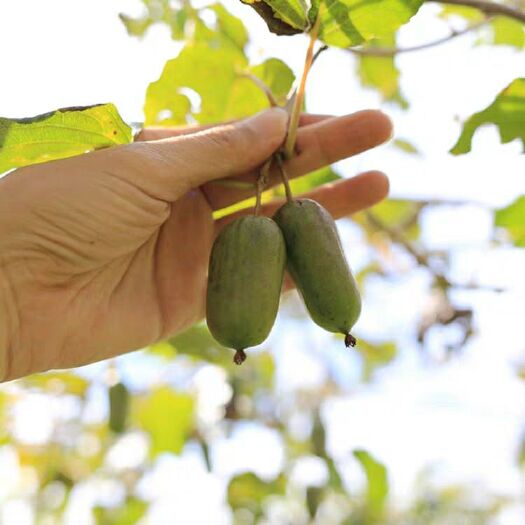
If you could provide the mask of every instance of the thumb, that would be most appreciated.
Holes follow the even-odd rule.
[[[189,135],[148,142],[137,142],[121,149],[122,153],[137,157],[136,168],[129,170],[129,162],[125,162],[126,174],[121,175],[149,194],[161,199],[173,201],[191,189],[199,186],[211,180],[243,174],[260,166],[281,145],[285,138],[288,115],[282,108],[271,108],[245,120],[219,126]]]

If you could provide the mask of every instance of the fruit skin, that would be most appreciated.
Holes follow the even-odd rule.
[[[284,238],[277,224],[268,217],[248,216],[233,221],[224,228],[216,239],[211,252],[209,267],[207,297],[207,321],[209,329],[216,340],[223,345],[238,350],[235,361],[238,365],[245,359],[243,349],[262,343],[267,337],[274,323],[278,309],[286,260],[286,252]]]
[[[360,315],[361,301],[357,286],[345,257],[335,223],[328,211],[315,201],[308,199],[296,199],[283,205],[275,214],[274,219],[282,230],[285,239],[287,252],[287,267],[297,287],[314,322],[329,331],[347,335],[345,342],[348,346],[355,346],[355,339],[350,335],[350,331]]]

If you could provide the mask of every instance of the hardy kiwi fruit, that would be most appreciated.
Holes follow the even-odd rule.
[[[241,364],[246,357],[244,352],[246,348],[260,344],[266,339],[275,321],[279,303],[286,259],[286,251],[283,235],[275,222],[269,218],[258,216],[248,216],[233,221],[224,228],[215,240],[210,257],[207,296],[207,322],[211,333],[218,342],[237,351],[234,358],[235,364]]]
[[[346,346],[355,346],[356,342],[350,331],[360,315],[361,301],[357,286],[345,257],[334,220],[326,209],[311,199],[295,199],[284,204],[276,213],[273,218],[280,227],[285,239],[287,255],[287,267],[299,291],[314,322],[328,331],[344,334]]]

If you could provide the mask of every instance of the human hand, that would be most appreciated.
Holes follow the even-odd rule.
[[[205,129],[143,130],[138,142],[67,159],[22,168],[0,179],[0,382],[47,369],[79,366],[140,348],[184,330],[204,317],[208,258],[214,237],[226,223],[250,209],[215,221],[211,212],[252,196],[254,191],[222,187],[212,181],[228,177],[255,182],[258,168],[282,143],[286,132],[287,114],[274,108],[246,120]],[[379,145],[391,136],[391,122],[379,111],[364,111],[343,117],[303,116],[297,142],[297,155],[286,164],[292,178]],[[316,189],[307,195],[321,202],[336,219],[372,205],[385,197],[389,189],[386,177],[378,172],[370,172]],[[264,206],[262,212],[270,216],[281,203],[275,201]],[[280,183],[276,172],[269,177],[271,186]]]

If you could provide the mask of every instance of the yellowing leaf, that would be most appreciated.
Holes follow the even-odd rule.
[[[103,104],[87,107],[65,108],[33,117],[20,119],[0,118],[0,174],[13,168],[74,156],[93,150],[132,142],[132,129],[124,122],[113,104]]]
[[[166,386],[162,386],[152,391],[147,397],[137,400],[135,415],[138,426],[149,434],[151,441],[150,456],[155,457],[162,452],[170,452],[176,454],[181,452],[194,424],[194,399],[189,395],[177,392]]]
[[[518,78],[500,92],[492,104],[482,111],[474,114],[464,123],[462,132],[457,142],[450,151],[455,155],[467,153],[471,150],[473,137],[476,131],[482,126],[488,124],[493,124],[498,127],[502,144],[516,139],[520,139],[525,149],[525,78]]]

